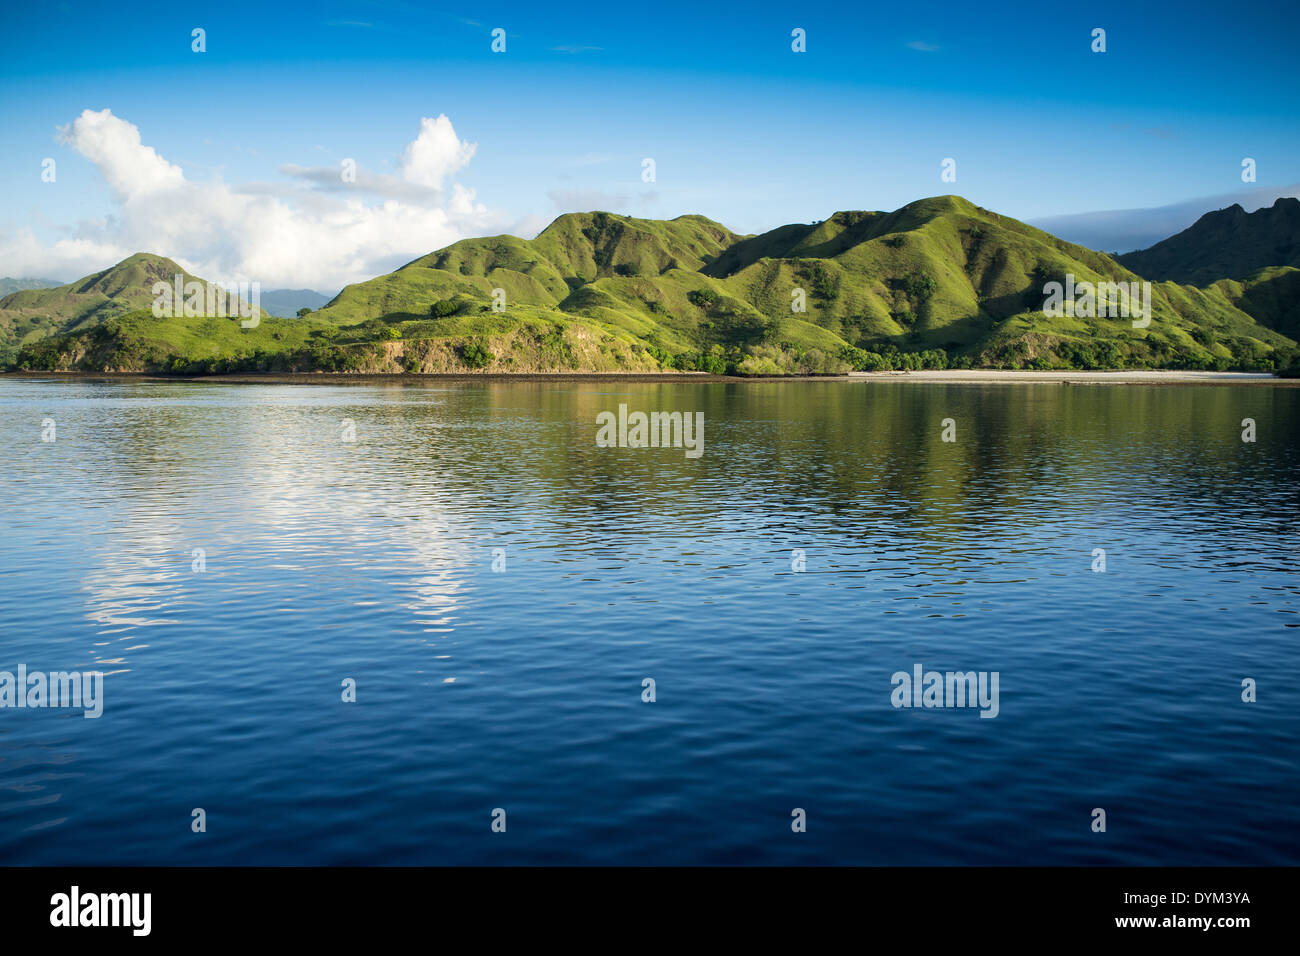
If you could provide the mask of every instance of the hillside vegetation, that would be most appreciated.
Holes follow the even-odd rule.
[[[1043,314],[1046,284],[1143,281],[1121,262],[950,195],[917,201],[893,212],[840,212],[819,223],[787,225],[757,236],[740,236],[701,215],[656,222],[600,212],[562,215],[533,240],[504,236],[464,240],[420,258],[389,274],[347,287],[323,307],[299,320],[264,320],[257,329],[240,329],[237,320],[154,319],[140,298],[105,292],[106,277],[129,264],[145,276],[177,267],[168,260],[141,255],[70,287],[0,299],[0,336],[8,320],[19,337],[9,364],[17,368],[196,372],[260,370],[537,372],[690,370],[764,375],[840,373],[855,369],[946,367],[1275,369],[1292,364],[1300,325],[1300,271],[1277,262],[1240,277],[1221,276],[1202,286],[1152,282],[1150,324],[1136,329],[1127,317]]]
[[[0,363],[15,365],[22,346],[39,344],[52,337],[66,337],[71,346],[76,334],[95,330],[111,320],[142,310],[151,310],[154,299],[152,288],[158,280],[172,285],[179,274],[184,282],[204,282],[165,257],[138,252],[110,268],[65,285],[13,292],[0,298]],[[195,336],[185,323],[166,326],[166,334],[177,334],[177,345],[193,346]],[[38,351],[44,355],[51,351],[48,344]],[[189,323],[197,329],[199,320],[190,318]]]

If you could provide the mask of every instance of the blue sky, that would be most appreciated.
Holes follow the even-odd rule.
[[[531,234],[563,210],[602,208],[660,219],[698,211],[744,233],[825,217],[840,208],[891,209],[923,196],[952,192],[1021,220],[1157,207],[1242,192],[1241,159],[1255,158],[1261,205],[1300,184],[1300,129],[1294,49],[1300,13],[1296,4],[980,4],[737,4],[734,11],[686,3],[595,5],[585,11],[554,5],[429,6],[401,3],[252,4],[236,1],[214,5],[59,3],[13,7],[0,45],[0,253],[0,272],[71,278],[137,240],[170,246],[149,249],[231,279],[260,273],[270,285],[333,286],[402,263],[458,236],[510,231]],[[90,130],[71,145],[57,135],[85,111],[109,111],[196,188],[171,199],[190,231],[161,223],[168,206],[107,185],[106,159],[89,157]],[[426,119],[443,116],[473,152],[421,196],[389,188],[412,172],[403,155]],[[351,199],[373,208],[353,219],[328,205],[346,200],[322,178],[349,157],[379,185]],[[807,30],[807,53],[790,51],[794,27]],[[492,54],[490,30],[506,30],[506,53]],[[940,163],[956,159],[957,182],[940,182]],[[41,183],[41,162],[56,159],[57,181]],[[1106,29],[1106,53],[1090,51],[1095,27]],[[241,231],[241,218],[268,237],[262,247]],[[190,50],[194,27],[206,30],[206,53]],[[640,180],[645,157],[656,160],[656,182]],[[209,224],[203,241],[190,248],[192,232]],[[311,235],[327,237],[312,260]],[[283,225],[289,215],[304,216],[300,229]]]

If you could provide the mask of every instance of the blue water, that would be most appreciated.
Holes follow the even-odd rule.
[[[868,383],[335,385],[43,381],[0,379],[0,669],[105,671],[103,717],[64,709],[0,709],[0,862],[11,864],[1294,864],[1300,861],[1300,554],[1300,390],[1283,388]],[[705,452],[595,447],[595,415],[618,408],[705,412]],[[923,668],[1000,673],[1000,710],[892,707],[891,674]],[[1257,420],[1257,442],[1240,441],[1244,417]],[[1107,832],[1092,832],[1093,808],[1106,809]],[[207,832],[191,832],[193,809],[206,810]],[[792,809],[806,810],[807,832],[792,832]],[[1092,572],[1093,548],[1106,549],[1106,573]],[[1257,702],[1242,702],[1244,678],[1257,680]],[[506,832],[491,831],[493,809],[506,810]],[[942,419],[954,419],[956,441],[941,441]],[[346,678],[357,681],[356,703],[341,700]],[[55,420],[55,441],[40,440],[44,418]],[[645,677],[656,681],[654,703],[641,700]]]

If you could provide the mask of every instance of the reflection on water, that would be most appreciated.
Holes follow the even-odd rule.
[[[994,386],[863,382],[693,384],[571,383],[319,386],[0,381],[5,497],[0,533],[0,669],[106,671],[103,718],[56,710],[0,710],[0,863],[1300,863],[1296,768],[1300,607],[1295,531],[1300,510],[1300,391],[1279,388]],[[934,670],[999,671],[1002,698],[996,720],[958,709],[893,709],[890,676],[919,664]],[[705,413],[705,452],[595,447],[597,413],[630,408]],[[507,808],[508,834],[491,834],[490,812]],[[807,809],[808,832],[790,832],[791,808]],[[189,831],[192,808],[208,811],[208,833]],[[1090,832],[1092,808],[1107,809],[1108,833]],[[1241,680],[1258,680],[1258,702],[1241,702]],[[57,421],[57,442],[39,440],[44,417]],[[1239,439],[1245,417],[1257,420],[1257,442]],[[641,702],[643,678],[655,678],[656,702]],[[356,680],[357,703],[340,700],[346,678]],[[943,419],[954,419],[957,441],[941,441]],[[1096,548],[1106,551],[1106,573],[1092,573]]]

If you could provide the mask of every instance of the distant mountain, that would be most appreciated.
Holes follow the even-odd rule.
[[[657,222],[597,211],[562,215],[533,240],[502,236],[463,240],[374,279],[349,286],[305,319],[270,319],[255,331],[203,318],[157,320],[140,309],[106,324],[102,314],[88,313],[62,335],[24,346],[15,363],[31,368],[102,368],[196,372],[265,370],[525,372],[691,370],[759,375],[837,373],[851,369],[942,367],[1067,368],[1282,368],[1291,364],[1299,331],[1300,270],[1279,266],[1196,288],[1171,282],[1150,282],[1151,322],[1135,329],[1129,316],[1046,313],[1043,307],[1051,284],[1141,283],[1140,278],[1111,256],[1073,244],[952,195],[916,201],[892,212],[845,211],[815,223],[786,225],[757,236],[741,236],[698,214]],[[71,289],[103,287],[102,274],[57,291],[15,294],[71,300]],[[99,312],[128,303],[124,295],[96,300]],[[0,299],[0,317],[16,303]]]
[[[59,280],[55,280],[35,278],[0,278],[0,298],[16,291],[54,287],[61,284]]]
[[[1279,266],[1300,267],[1300,198],[1278,198],[1272,206],[1248,213],[1238,204],[1206,214],[1185,230],[1148,248],[1118,256],[1118,262],[1147,279],[1203,286],[1220,279],[1243,279],[1263,268]]]
[[[288,318],[295,317],[300,309],[306,308],[314,311],[327,303],[331,297],[309,289],[279,289],[261,292],[260,305],[269,315]]]

